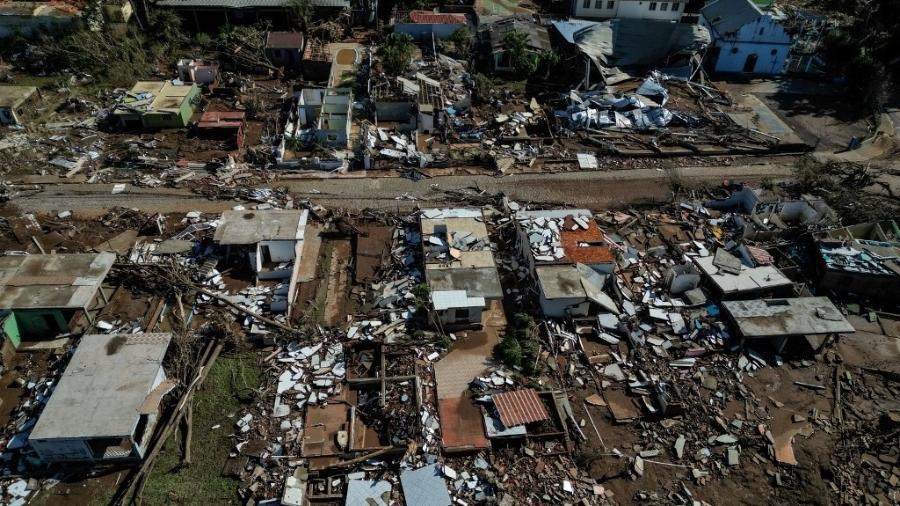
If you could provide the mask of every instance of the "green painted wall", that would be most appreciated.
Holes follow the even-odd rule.
[[[31,339],[51,339],[60,333],[68,332],[68,323],[61,310],[51,310],[36,310],[14,311],[14,313],[20,338]]]
[[[10,313],[4,320],[2,326],[3,332],[15,348],[18,348],[21,343],[21,338],[18,327],[15,314]]]
[[[191,88],[186,97],[187,98],[182,104],[177,114],[173,113],[150,112],[142,114],[142,121],[145,128],[155,129],[166,128],[181,128],[186,127],[194,112],[196,99],[200,92],[199,88],[192,83]]]

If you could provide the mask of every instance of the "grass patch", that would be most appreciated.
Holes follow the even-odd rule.
[[[149,505],[178,504],[241,504],[236,493],[237,480],[221,477],[221,470],[235,441],[228,436],[234,432],[234,424],[242,402],[250,401],[261,381],[262,372],[257,363],[256,353],[243,353],[231,356],[220,356],[214,364],[202,388],[195,396],[193,410],[192,466],[180,468],[182,434],[179,430],[171,436],[160,454],[154,469],[149,478],[143,493],[143,503]],[[213,426],[218,424],[222,427],[212,430]]]
[[[325,311],[328,294],[329,277],[331,272],[331,266],[334,249],[334,243],[328,239],[322,241],[316,272],[316,276],[318,284],[316,288],[315,297],[311,308],[308,314],[311,320],[317,323],[324,323]]]

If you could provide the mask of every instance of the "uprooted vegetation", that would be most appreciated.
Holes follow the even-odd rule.
[[[794,170],[794,178],[784,185],[787,192],[798,195],[808,193],[823,197],[832,208],[836,210],[846,223],[860,223],[892,219],[900,214],[900,196],[894,194],[889,184],[879,179],[883,176],[896,175],[898,171],[894,169],[881,169],[857,163],[843,162],[834,162],[820,163],[808,156],[800,160]]]

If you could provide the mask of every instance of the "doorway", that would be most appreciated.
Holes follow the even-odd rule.
[[[757,62],[758,58],[757,54],[753,53],[753,54],[748,55],[745,61],[743,68],[743,73],[753,73],[755,69]]]

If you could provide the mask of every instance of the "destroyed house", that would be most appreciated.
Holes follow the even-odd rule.
[[[114,253],[104,252],[95,254],[9,255],[0,257],[0,310],[10,311],[3,321],[3,331],[12,347],[18,348],[22,341],[48,339],[71,331],[82,324],[82,317],[89,323],[93,322],[95,313],[109,301],[102,288],[102,284],[117,258]]]
[[[751,0],[715,0],[701,9],[700,24],[709,29],[712,39],[712,44],[704,62],[711,71],[726,73],[783,74],[792,42],[791,37],[782,25],[780,16],[770,13],[765,13]]]
[[[614,311],[616,307],[603,291],[607,277],[613,273],[615,266],[615,257],[603,233],[596,224],[590,211],[585,209],[558,209],[550,210],[520,211],[516,213],[517,245],[519,256],[523,259],[539,293],[539,298],[543,313],[546,317],[561,318],[567,316],[586,316],[596,304]]]
[[[668,74],[687,75],[700,64],[699,54],[710,42],[710,32],[704,27],[690,24],[640,19],[616,19],[600,22],[573,19],[566,21],[555,21],[551,22],[555,39],[563,61],[569,61],[583,59],[584,77],[588,79],[587,88],[595,81],[591,76],[596,74],[608,84],[631,77],[617,69],[646,69],[663,67]],[[576,69],[580,68],[580,62],[575,64]]]
[[[427,209],[422,211],[420,219],[425,267],[425,278],[430,290],[432,303],[443,324],[450,325],[480,324],[483,310],[489,305],[490,301],[502,299],[503,293],[494,259],[492,246],[481,209]]]
[[[120,101],[114,108],[112,116],[121,128],[127,129],[144,128],[150,129],[173,128],[182,128],[188,125],[199,101],[199,89],[196,84],[178,84],[168,81],[139,81]]]
[[[29,113],[35,109],[40,100],[41,96],[36,87],[32,86],[0,86],[0,125],[23,125]]]
[[[293,278],[301,260],[305,229],[308,215],[308,210],[230,210],[223,213],[215,232],[214,240],[217,244],[227,247],[229,257],[238,250],[246,253],[250,268],[258,279],[282,279]]]
[[[696,257],[692,260],[702,274],[706,282],[720,298],[729,299],[742,298],[750,296],[775,295],[791,295],[794,284],[776,266],[765,264],[759,264],[748,254],[746,258],[736,256],[730,253],[723,248],[718,248],[714,255]]]
[[[227,143],[229,149],[238,149],[242,147],[244,142],[246,119],[246,113],[237,111],[221,112],[215,112],[209,111],[202,114],[196,126],[200,135],[206,138],[211,138],[223,140]]]
[[[296,102],[285,129],[285,139],[292,139],[305,144],[319,143],[328,147],[345,149],[349,146],[350,134],[352,123],[352,97],[350,89],[336,88],[307,88],[300,91],[296,96]]]
[[[412,10],[397,15],[393,25],[393,31],[410,35],[414,40],[430,42],[435,39],[447,39],[456,30],[469,27],[469,23],[466,15],[461,13],[445,13],[422,10]]]
[[[274,31],[267,34],[265,53],[267,58],[276,66],[291,67],[300,65],[302,59],[303,43],[304,38],[302,33],[291,31]]]
[[[104,463],[138,461],[144,457],[159,417],[160,400],[176,385],[174,381],[166,379],[163,362],[172,335],[167,333],[85,335],[81,338],[73,355],[29,437],[29,443],[42,461],[48,464],[87,463]]]
[[[797,298],[727,301],[722,302],[723,310],[733,324],[742,340],[753,339],[773,339],[775,348],[781,353],[788,338],[804,336],[828,336],[844,333],[854,333],[855,329],[827,297],[802,297]]]
[[[504,48],[503,40],[505,35],[510,32],[524,33],[526,37],[526,48],[529,52],[538,53],[552,50],[550,39],[546,28],[524,18],[508,17],[498,19],[482,18],[478,36],[484,52],[488,53],[490,67],[493,71],[506,72],[514,70],[509,55]]]
[[[816,253],[820,275],[818,288],[845,293],[849,293],[895,301],[900,300],[900,227],[894,219],[880,222],[861,224],[829,230],[818,235],[816,243]]]

